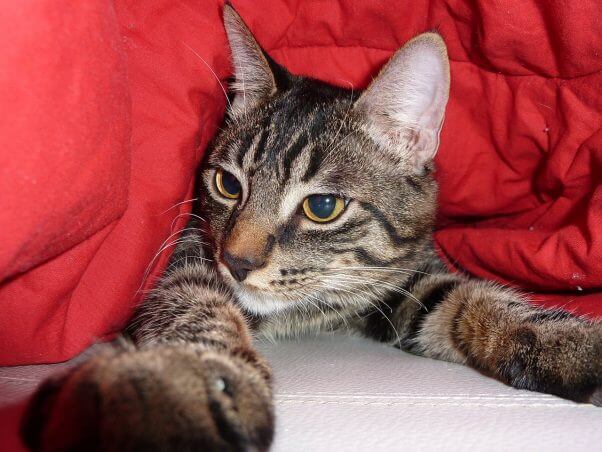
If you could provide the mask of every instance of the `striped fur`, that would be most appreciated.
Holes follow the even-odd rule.
[[[535,308],[516,292],[493,283],[448,273],[434,252],[432,241],[437,189],[432,171],[449,83],[445,46],[435,34],[424,34],[400,49],[364,94],[287,73],[263,52],[234,11],[226,6],[225,22],[232,49],[236,75],[235,94],[227,125],[214,140],[199,176],[199,202],[162,279],[136,314],[128,330],[136,344],[101,354],[61,379],[47,382],[33,401],[23,431],[29,446],[39,450],[74,449],[165,450],[266,450],[274,433],[269,369],[251,344],[251,333],[274,338],[334,330],[363,335],[424,356],[466,364],[517,388],[546,392],[580,402],[602,403],[602,324],[561,312]],[[305,197],[314,194],[334,194],[345,199],[345,209],[340,217],[326,224],[313,223],[299,209]],[[229,199],[219,194],[214,180],[217,170],[230,172],[241,184],[241,199]],[[233,277],[224,256],[227,251],[258,262],[242,281]]]

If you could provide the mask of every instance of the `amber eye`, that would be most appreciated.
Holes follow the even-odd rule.
[[[338,217],[343,211],[345,207],[345,200],[332,194],[315,194],[307,197],[303,203],[303,211],[308,218],[314,222],[323,223],[331,221]]]
[[[239,199],[241,191],[241,186],[238,180],[230,173],[222,169],[218,169],[215,174],[215,184],[220,194],[227,198],[232,199]]]

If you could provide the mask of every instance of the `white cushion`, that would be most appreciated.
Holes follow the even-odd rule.
[[[273,451],[325,451],[456,450],[587,451],[602,450],[602,409],[570,402],[553,396],[513,389],[464,366],[413,356],[392,347],[356,337],[324,336],[317,338],[271,344],[261,343],[260,347],[273,366],[276,380],[277,433]]]
[[[380,451],[401,450],[424,451],[436,450],[531,451],[594,451],[602,448],[602,408],[577,404],[552,396],[510,388],[467,367],[414,356],[385,345],[361,338],[325,335],[300,341],[285,341],[274,344],[262,342],[259,347],[271,363],[274,370],[277,414],[277,431],[273,451]],[[53,365],[0,368],[0,408],[22,401],[43,378],[72,363]]]

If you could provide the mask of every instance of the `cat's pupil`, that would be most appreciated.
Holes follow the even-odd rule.
[[[222,177],[222,184],[224,188],[228,193],[232,195],[236,195],[240,192],[241,188],[240,184],[236,178],[231,173],[224,171]]]
[[[310,209],[313,214],[319,218],[328,218],[333,212],[336,206],[336,197],[332,195],[321,195],[312,195],[308,197],[308,202]]]

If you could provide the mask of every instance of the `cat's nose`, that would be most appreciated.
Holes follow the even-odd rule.
[[[225,250],[224,255],[224,259],[232,275],[237,281],[241,282],[245,280],[249,272],[250,272],[261,267],[265,264],[265,260],[260,258],[250,257],[242,257],[236,256]]]

